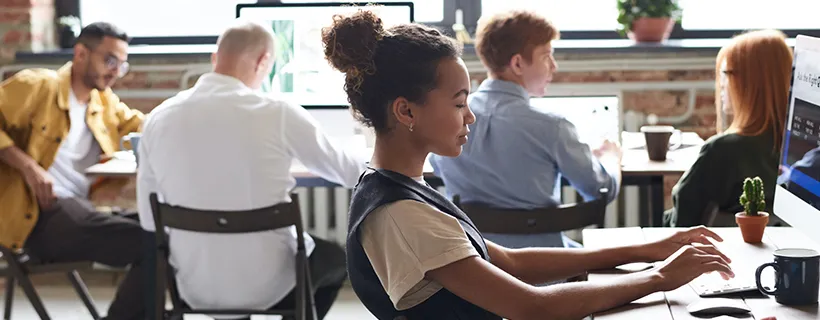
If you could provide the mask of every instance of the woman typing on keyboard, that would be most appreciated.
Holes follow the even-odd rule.
[[[355,292],[367,308],[380,319],[576,319],[638,299],[654,292],[672,290],[705,273],[720,272],[727,278],[733,276],[728,259],[711,244],[711,240],[722,241],[717,235],[703,227],[688,229],[663,240],[642,245],[595,250],[559,248],[508,249],[483,239],[480,232],[463,212],[424,181],[422,168],[429,153],[454,157],[459,155],[469,132],[468,125],[476,121],[466,102],[470,91],[469,75],[456,43],[435,29],[415,24],[404,24],[386,28],[379,17],[371,11],[359,11],[351,15],[334,17],[332,25],[322,31],[326,57],[331,65],[345,74],[345,89],[352,107],[362,121],[376,131],[375,148],[370,170],[363,174],[354,192],[350,210],[347,249],[348,272]],[[611,268],[627,263],[662,261],[654,268],[625,275],[606,282],[574,282],[542,287],[532,285],[572,277],[590,270]],[[525,63],[549,63],[544,59],[538,59],[521,59]]]

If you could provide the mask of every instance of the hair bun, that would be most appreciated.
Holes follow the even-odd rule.
[[[375,67],[373,59],[379,41],[384,37],[385,33],[382,21],[376,14],[370,11],[360,9],[352,15],[334,15],[332,25],[322,29],[322,39],[326,58],[334,68],[351,76],[356,77],[366,73],[371,74],[375,72]]]

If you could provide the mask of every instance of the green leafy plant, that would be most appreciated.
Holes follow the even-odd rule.
[[[740,204],[744,207],[746,216],[757,216],[760,210],[764,209],[766,205],[762,179],[758,176],[753,178],[745,178],[743,185],[743,193],[740,198]]]
[[[643,17],[658,18],[669,17],[679,21],[681,14],[681,10],[676,0],[617,0],[617,8],[619,13],[617,20],[620,25],[618,32],[624,37],[631,28],[633,21]]]

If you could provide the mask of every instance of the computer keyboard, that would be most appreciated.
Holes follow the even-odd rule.
[[[716,296],[734,293],[754,291],[758,291],[755,281],[753,277],[736,277],[728,280],[724,280],[718,272],[702,275],[688,284],[700,297],[707,297]]]

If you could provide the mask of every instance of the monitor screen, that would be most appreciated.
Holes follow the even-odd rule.
[[[352,5],[344,3],[285,4],[279,3],[262,3],[258,4],[237,4],[237,18],[257,21],[270,26],[275,36],[275,52],[276,58],[273,70],[263,85],[263,90],[283,94],[285,98],[307,107],[314,106],[347,106],[348,102],[344,91],[344,74],[333,69],[325,59],[321,35],[322,28],[331,25],[333,14],[349,14],[365,6],[365,4]],[[381,3],[376,6],[367,6],[368,10],[374,11],[382,20],[386,28],[398,24],[413,22],[413,3]]]
[[[820,166],[820,39],[798,36],[794,50],[794,57],[792,83],[780,162],[780,173],[775,191],[774,214],[796,228],[804,228],[805,235],[817,237],[813,240],[820,242],[820,236],[815,229],[820,226]]]

